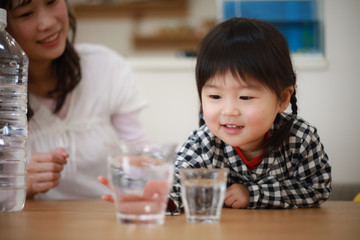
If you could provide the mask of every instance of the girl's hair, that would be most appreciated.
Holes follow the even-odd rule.
[[[250,76],[261,84],[269,88],[281,99],[281,93],[287,87],[294,86],[294,92],[291,97],[290,101],[293,115],[297,115],[297,108],[295,92],[296,77],[292,65],[288,44],[284,36],[274,27],[270,24],[259,20],[244,18],[232,18],[214,27],[204,38],[200,44],[197,52],[196,79],[198,94],[201,102],[201,92],[206,82],[216,75],[223,75],[230,71],[236,77],[240,76],[244,81],[248,81]],[[272,150],[280,146],[288,138],[293,121],[293,118],[279,129],[273,132],[269,139],[260,147],[265,147]],[[200,119],[200,126],[205,123],[203,119]],[[200,106],[200,116],[202,116],[202,106]]]
[[[54,111],[55,114],[60,110],[64,103],[67,95],[70,92],[77,86],[81,79],[81,73],[80,58],[75,50],[73,45],[75,40],[76,32],[76,20],[69,7],[67,0],[65,0],[67,7],[68,11],[69,23],[69,29],[70,31],[63,54],[58,58],[52,61],[52,72],[57,79],[56,87],[51,91],[47,93],[49,97],[55,96],[56,100],[56,105]],[[0,4],[0,8],[5,8],[3,9],[10,10],[21,5],[25,5],[31,2],[33,0],[1,0]],[[33,112],[28,102],[28,119],[32,118]]]

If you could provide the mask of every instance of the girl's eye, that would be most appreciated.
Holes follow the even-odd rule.
[[[221,99],[221,96],[217,95],[210,95],[209,97],[212,99]]]
[[[240,99],[243,100],[250,100],[253,98],[249,96],[241,96]]]

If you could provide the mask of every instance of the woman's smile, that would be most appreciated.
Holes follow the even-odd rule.
[[[43,44],[45,46],[52,46],[56,44],[59,40],[60,36],[60,31],[57,32],[42,40],[38,41],[38,43]]]

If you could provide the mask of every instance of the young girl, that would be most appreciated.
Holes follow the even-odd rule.
[[[230,170],[225,198],[225,205],[234,208],[299,208],[316,206],[328,199],[331,189],[331,169],[328,159],[315,128],[297,116],[297,109],[295,93],[296,83],[296,76],[293,69],[287,42],[281,33],[271,25],[262,21],[243,18],[233,18],[216,26],[203,40],[198,51],[196,70],[196,82],[201,105],[201,127],[193,133],[183,145],[177,156],[175,184],[170,196],[177,207],[181,207],[180,182],[178,170],[182,168],[226,168]],[[290,102],[292,113],[284,113]]]
[[[29,99],[29,116],[29,153],[30,159],[27,166],[27,197],[54,199],[85,198],[96,198],[109,192],[97,181],[97,176],[106,174],[106,154],[104,148],[104,142],[120,138],[126,141],[143,141],[144,135],[138,119],[139,111],[147,103],[140,95],[133,78],[133,74],[129,67],[119,55],[105,47],[86,44],[73,45],[76,29],[76,23],[65,0],[1,0],[0,7],[7,10],[7,30],[21,46],[29,58],[29,77],[28,81]]]

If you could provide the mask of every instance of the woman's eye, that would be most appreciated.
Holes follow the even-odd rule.
[[[17,16],[20,18],[26,17],[31,15],[33,13],[31,12],[27,12],[23,13]]]
[[[240,99],[243,100],[249,100],[253,98],[249,96],[248,96],[241,96]]]
[[[210,95],[209,97],[212,99],[220,99],[222,98],[218,95]]]
[[[58,0],[50,0],[50,2],[49,0],[47,4],[50,5],[56,2]]]

